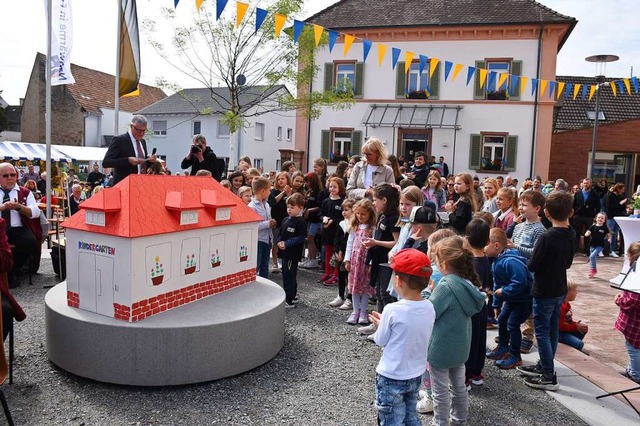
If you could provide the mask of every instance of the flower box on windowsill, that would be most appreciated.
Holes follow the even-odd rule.
[[[423,90],[419,91],[409,91],[406,97],[409,99],[427,99],[429,98],[429,94],[426,90]]]
[[[500,91],[496,91],[488,92],[486,96],[487,100],[506,100],[510,99],[508,93],[504,90]]]
[[[495,169],[476,169],[475,171],[476,173],[493,174],[498,175],[510,172],[508,171],[503,169],[499,170]]]

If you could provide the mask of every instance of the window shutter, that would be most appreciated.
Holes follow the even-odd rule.
[[[511,64],[511,74],[513,75],[522,76],[522,61],[517,61],[513,60]],[[514,89],[510,94],[510,101],[520,101],[520,84],[519,81]]]
[[[401,97],[402,99],[406,98],[406,79],[405,66],[405,62],[398,61],[396,65],[396,98],[400,99]]]
[[[358,61],[355,65],[355,80],[354,97],[359,98],[363,98],[363,92],[364,70],[364,63]]]
[[[482,138],[480,134],[471,134],[470,139],[469,167],[470,170],[477,170],[481,169]]]
[[[332,63],[325,63],[324,69],[325,73],[324,78],[324,91],[329,91],[333,89],[334,85],[334,64]]]
[[[485,89],[480,87],[480,76],[478,70],[480,68],[484,69],[486,66],[486,61],[476,61],[475,64],[476,70],[474,80],[474,100],[485,100]],[[486,85],[486,80],[485,83]]]
[[[514,171],[515,169],[517,157],[517,152],[518,136],[514,135],[510,135],[507,137],[506,152],[505,158],[506,164],[503,170],[510,171]]]
[[[330,159],[331,131],[329,130],[322,130],[321,141],[321,157],[326,159]]]
[[[439,99],[440,76],[441,64],[439,62],[435,69],[432,77],[429,82],[430,95],[429,98],[435,100]],[[429,72],[426,69],[425,72]]]
[[[362,131],[355,131],[355,129],[352,133],[352,144],[351,155],[361,155],[362,136]]]

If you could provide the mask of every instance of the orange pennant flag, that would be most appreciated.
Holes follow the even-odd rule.
[[[385,56],[387,48],[387,46],[383,44],[379,44],[377,45],[378,49],[378,62],[379,66],[381,66]]]
[[[623,79],[623,82],[627,91],[628,94],[631,94],[630,81],[628,78],[627,79]]]
[[[590,89],[589,94],[588,101],[591,101],[592,98],[597,89],[597,85],[593,85],[589,87],[591,88]]]
[[[348,53],[351,47],[351,46],[355,39],[355,36],[347,34],[345,34],[344,37],[344,42],[345,42],[343,55],[346,56]]]
[[[455,81],[456,78],[460,72],[464,67],[464,65],[462,64],[456,64],[454,68],[453,76],[452,77],[452,81]]]
[[[561,82],[558,83],[557,95],[556,99],[559,99],[561,96],[565,86],[565,83]]]
[[[539,98],[541,99],[544,95],[548,84],[548,80],[541,79],[540,82],[540,87]]]
[[[405,74],[409,72],[411,65],[412,62],[415,55],[414,52],[406,51],[405,56]]]
[[[479,72],[480,78],[480,88],[483,88],[486,80],[487,75],[487,71],[486,69],[478,68],[477,71]]]
[[[196,7],[198,11],[199,11],[204,1],[205,0],[195,0]]]
[[[614,97],[618,96],[617,95],[617,89],[615,83],[616,82],[610,82],[609,85],[611,87]]]
[[[286,21],[287,17],[286,15],[279,14],[275,14],[275,37],[278,38],[282,29],[283,28]]]
[[[429,74],[431,79],[434,73],[436,68],[440,61],[438,58],[430,58],[429,62],[430,64],[430,72]]]
[[[507,79],[509,75],[510,74],[504,73],[500,73],[500,78],[499,76],[497,88],[501,88]]]
[[[574,89],[573,98],[571,99],[575,100],[577,96],[580,91],[582,85],[580,84],[575,84]]]
[[[313,24],[313,27],[315,39],[315,45],[318,46],[321,40],[322,34],[323,36],[324,27],[320,26],[316,24]]]
[[[520,91],[521,97],[523,93],[524,94],[528,80],[528,77],[522,77],[521,75],[520,80]]]
[[[249,5],[249,4],[238,1],[236,4],[237,4],[237,11],[236,24],[237,28],[241,24],[248,9]]]

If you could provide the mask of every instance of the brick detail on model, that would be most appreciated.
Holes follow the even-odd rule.
[[[71,291],[67,291],[67,298],[68,306],[72,307],[79,308],[79,294]]]

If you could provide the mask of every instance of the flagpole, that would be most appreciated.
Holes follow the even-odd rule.
[[[116,66],[115,81],[114,88],[115,86],[114,97],[115,95],[114,104],[115,113],[114,118],[114,136],[119,135],[119,95],[120,65],[121,45],[120,41],[121,37],[121,33],[122,17],[123,13],[121,0],[116,0],[118,5],[117,33],[117,43]]]
[[[46,150],[46,215],[49,219],[52,217],[51,212],[51,201],[52,197],[51,178],[51,135],[52,131],[51,116],[51,45],[52,39],[51,35],[52,27],[52,0],[47,0],[47,52],[45,62],[46,84],[45,128]]]

